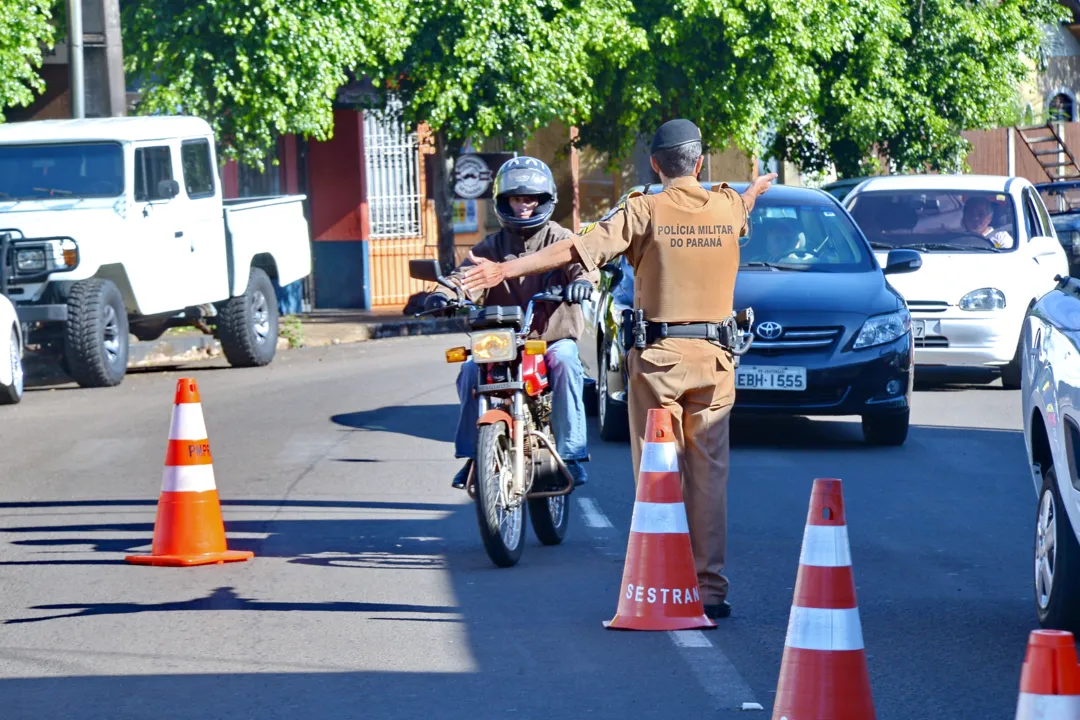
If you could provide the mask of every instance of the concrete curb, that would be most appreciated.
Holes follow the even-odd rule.
[[[383,322],[355,323],[337,323],[334,332],[327,332],[323,327],[317,334],[323,337],[315,341],[305,340],[300,347],[319,347],[397,337],[458,333],[467,331],[463,318],[429,319],[402,318]],[[129,346],[128,369],[144,368],[202,361],[222,357],[221,343],[208,334],[163,337],[153,341],[132,341]],[[27,382],[63,382],[71,380],[53,363],[28,355],[26,359]],[[277,348],[278,352],[291,350],[288,339],[279,336]]]

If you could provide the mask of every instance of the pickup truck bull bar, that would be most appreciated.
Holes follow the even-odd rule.
[[[69,272],[77,268],[80,261],[77,242],[69,236],[53,236],[30,238],[23,237],[20,231],[13,229],[0,229],[0,295],[8,296],[9,285],[16,281],[20,283],[32,283],[44,280],[54,273],[63,272]],[[48,269],[44,271],[30,274],[18,274],[14,261],[14,251],[18,248],[37,245],[46,245],[53,241],[64,241],[69,240],[75,248],[76,255],[74,265]]]

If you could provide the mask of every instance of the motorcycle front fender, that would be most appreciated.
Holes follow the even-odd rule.
[[[484,413],[479,419],[477,425],[481,426],[494,424],[501,421],[506,423],[508,429],[511,435],[513,434],[514,423],[512,418],[506,411],[499,409],[492,409]]]

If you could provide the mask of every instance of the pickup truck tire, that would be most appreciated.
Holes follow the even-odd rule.
[[[64,355],[66,368],[73,379],[82,387],[107,387],[119,385],[126,373],[129,353],[129,329],[127,312],[120,291],[110,280],[90,279],[73,283],[68,298],[68,317],[65,328]]]
[[[278,337],[278,317],[276,293],[269,277],[262,268],[254,267],[250,271],[248,283],[244,295],[227,300],[219,310],[218,330],[223,352],[230,365],[237,367],[253,367],[268,365],[275,356]]]

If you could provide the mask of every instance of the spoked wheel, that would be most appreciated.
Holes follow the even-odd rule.
[[[568,528],[570,512],[569,494],[543,498],[528,499],[529,513],[535,535],[540,542],[545,545],[556,545],[561,543],[565,537]]]
[[[513,450],[508,428],[503,421],[480,427],[478,435],[478,455],[475,467],[476,479],[476,505],[479,527],[484,546],[491,560],[499,567],[511,567],[519,561],[523,550],[526,520],[522,502],[508,510],[506,504],[513,474]]]

